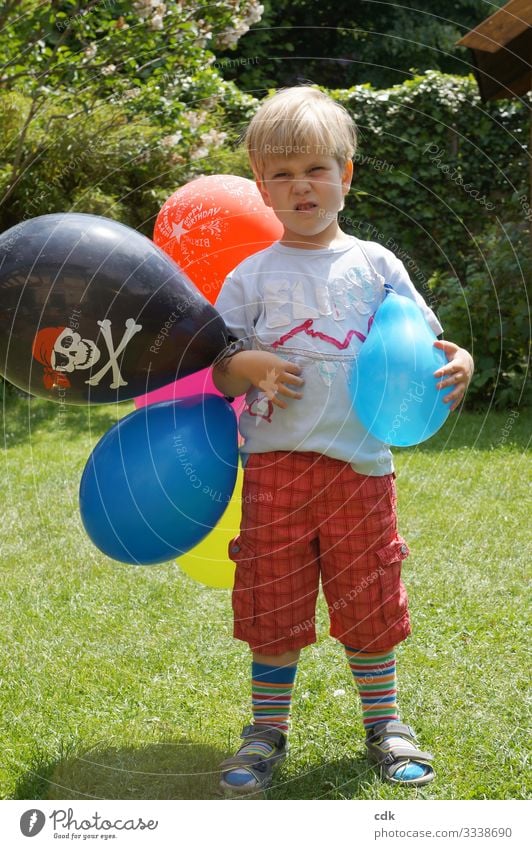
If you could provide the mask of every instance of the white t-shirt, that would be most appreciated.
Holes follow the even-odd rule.
[[[349,380],[354,361],[368,332],[368,323],[385,296],[384,283],[391,284],[396,293],[413,298],[436,334],[443,332],[439,322],[414,287],[402,262],[390,251],[378,244],[351,237],[341,247],[315,250],[285,247],[278,242],[244,260],[228,276],[215,304],[232,335],[245,342],[245,349],[270,351],[301,366],[305,382],[302,399],[287,399],[287,410],[274,406],[264,390],[252,387],[246,395],[246,406],[240,417],[239,427],[244,440],[242,454],[281,450],[318,452],[347,462],[360,474],[378,476],[393,472],[393,460],[388,446],[371,436],[361,424],[353,408]]]

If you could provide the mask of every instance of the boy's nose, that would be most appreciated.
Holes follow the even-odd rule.
[[[311,189],[310,183],[307,179],[303,178],[294,178],[293,189],[296,194],[304,194],[308,193]]]

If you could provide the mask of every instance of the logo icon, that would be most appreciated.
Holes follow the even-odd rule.
[[[20,828],[23,835],[27,837],[33,837],[40,833],[45,824],[46,818],[43,812],[37,809],[29,809],[20,817]]]

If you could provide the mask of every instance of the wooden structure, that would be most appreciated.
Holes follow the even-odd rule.
[[[532,88],[532,0],[511,0],[507,4],[482,22],[459,41],[458,45],[468,47],[472,50],[476,78],[483,101],[521,96]]]
[[[511,0],[459,40],[457,44],[468,48],[472,51],[475,73],[482,101],[523,96],[532,89],[532,0]],[[532,112],[530,118],[529,157],[529,198],[528,215],[530,235],[532,239],[532,218],[530,214],[532,207]]]

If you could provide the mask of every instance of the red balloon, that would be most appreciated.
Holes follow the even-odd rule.
[[[213,175],[198,178],[179,189],[165,202],[157,218],[154,230],[154,242],[174,260],[210,302],[214,304],[226,275],[245,258],[267,247],[283,235],[283,227],[271,209],[265,205],[255,183],[248,179],[232,175]]]

